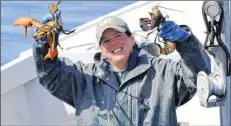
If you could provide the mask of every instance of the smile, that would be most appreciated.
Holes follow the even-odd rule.
[[[122,50],[122,47],[118,48],[114,50],[112,50],[112,53],[116,53]]]

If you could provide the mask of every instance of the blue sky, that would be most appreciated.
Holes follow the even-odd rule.
[[[33,40],[31,36],[35,29],[34,27],[28,29],[28,35],[25,39],[23,32],[23,26],[14,27],[13,25],[14,21],[20,17],[31,17],[39,20],[48,13],[48,6],[50,6],[52,2],[56,3],[56,1],[2,1],[1,4],[1,66],[9,62],[18,57],[19,57],[20,53],[32,47]],[[64,24],[64,29],[72,29],[94,19],[131,4],[135,2],[132,1],[62,1],[59,8],[62,12],[62,17]]]

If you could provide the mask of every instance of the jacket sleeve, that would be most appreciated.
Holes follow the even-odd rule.
[[[176,90],[175,97],[176,105],[179,106],[185,103],[191,99],[194,95],[196,92],[197,82],[197,76],[198,72],[203,71],[207,73],[211,73],[211,68],[210,59],[208,55],[199,40],[191,33],[191,35],[185,41],[176,43],[176,48],[181,57],[181,59],[179,62],[175,63],[176,69],[174,69],[173,73],[175,73],[175,81],[176,79],[175,90]]]
[[[84,67],[88,67],[89,65],[92,67],[95,65],[86,64],[86,65],[81,62],[73,63],[72,62],[72,61],[67,58],[60,58],[56,57],[52,60],[48,59],[44,61],[43,58],[47,49],[48,48],[45,48],[43,44],[39,42],[35,42],[33,46],[33,55],[34,57],[36,70],[40,84],[44,87],[53,95],[59,99],[74,107],[78,101],[86,91],[86,87],[84,73]],[[90,72],[87,73],[91,73],[91,70]]]
[[[164,83],[171,83],[168,81],[170,78],[173,79],[173,91],[175,95],[175,106],[179,106],[185,103],[191,99],[193,97],[196,92],[197,88],[196,83],[197,75],[199,71],[205,71],[206,73],[210,73],[210,59],[205,50],[204,50],[202,45],[196,37],[191,33],[190,32],[190,36],[186,39],[185,40],[180,42],[176,42],[176,48],[181,57],[181,60],[177,62],[173,60],[169,59],[158,59],[157,64],[155,64],[155,68],[160,72],[163,74],[163,78],[167,81]]]

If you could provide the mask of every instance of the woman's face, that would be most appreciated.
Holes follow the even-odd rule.
[[[121,62],[127,62],[132,51],[133,51],[133,47],[135,44],[135,40],[133,35],[130,36],[130,37],[125,34],[115,30],[115,29],[110,28],[106,30],[105,30],[102,36],[102,38],[100,42],[100,47],[104,56],[108,58],[112,65],[113,64],[118,64]]]

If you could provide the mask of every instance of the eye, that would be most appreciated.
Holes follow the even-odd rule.
[[[113,36],[116,38],[118,38],[124,35],[122,33],[118,33]]]
[[[118,37],[117,38],[123,35],[119,34],[118,34],[114,37]]]
[[[107,44],[109,41],[109,39],[105,39],[101,41],[101,44]]]

